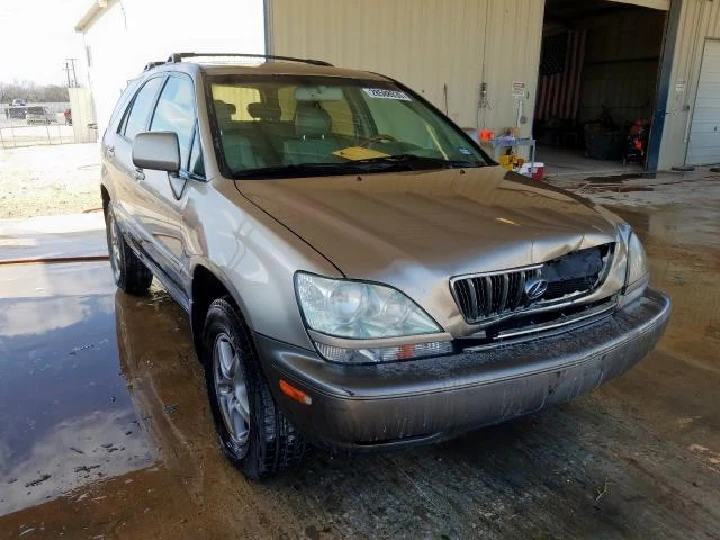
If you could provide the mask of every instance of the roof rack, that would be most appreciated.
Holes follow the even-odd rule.
[[[256,58],[263,58],[268,59],[303,63],[322,66],[327,66],[334,67],[331,63],[319,60],[307,59],[302,59],[289,56],[272,55],[264,54],[230,53],[212,53],[208,54],[198,53],[172,53],[168,59],[167,63],[175,63],[182,62],[184,58],[203,57],[233,57]]]
[[[154,68],[155,67],[165,64],[165,62],[161,61],[154,61],[146,64],[145,65],[143,71],[147,71]]]

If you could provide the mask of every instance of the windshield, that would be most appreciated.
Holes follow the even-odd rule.
[[[460,167],[476,167],[486,165],[490,161],[460,130],[413,95],[391,83],[380,81],[365,81],[313,76],[293,76],[255,77],[246,75],[213,77],[209,79],[210,104],[216,135],[218,157],[234,178],[260,177],[265,173],[295,175],[337,174],[357,172],[379,172],[388,170]]]

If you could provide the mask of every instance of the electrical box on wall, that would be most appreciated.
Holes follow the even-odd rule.
[[[489,107],[488,96],[488,82],[481,82],[479,92],[479,100],[478,104],[479,108],[485,108]]]

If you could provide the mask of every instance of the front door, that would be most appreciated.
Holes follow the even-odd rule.
[[[139,174],[132,161],[132,144],[137,133],[146,131],[151,114],[159,92],[165,80],[165,76],[148,79],[137,92],[127,106],[114,134],[109,134],[104,148],[107,171],[115,188],[114,196],[116,217],[119,221],[122,228],[141,249],[145,250],[149,240],[147,232],[143,230],[140,215],[141,199],[144,195],[138,184]]]
[[[150,238],[149,254],[160,265],[167,276],[184,296],[188,293],[190,282],[187,245],[184,235],[182,214],[187,202],[187,191],[189,178],[188,165],[196,120],[194,85],[189,76],[179,73],[169,76],[160,94],[149,124],[149,131],[173,132],[177,134],[180,148],[181,168],[178,174],[171,174],[162,171],[146,170],[141,171],[137,184],[140,192],[138,215],[142,226]]]

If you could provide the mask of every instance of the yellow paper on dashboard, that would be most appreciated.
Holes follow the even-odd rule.
[[[360,146],[351,146],[335,152],[333,154],[342,158],[354,161],[387,157],[388,154]]]

